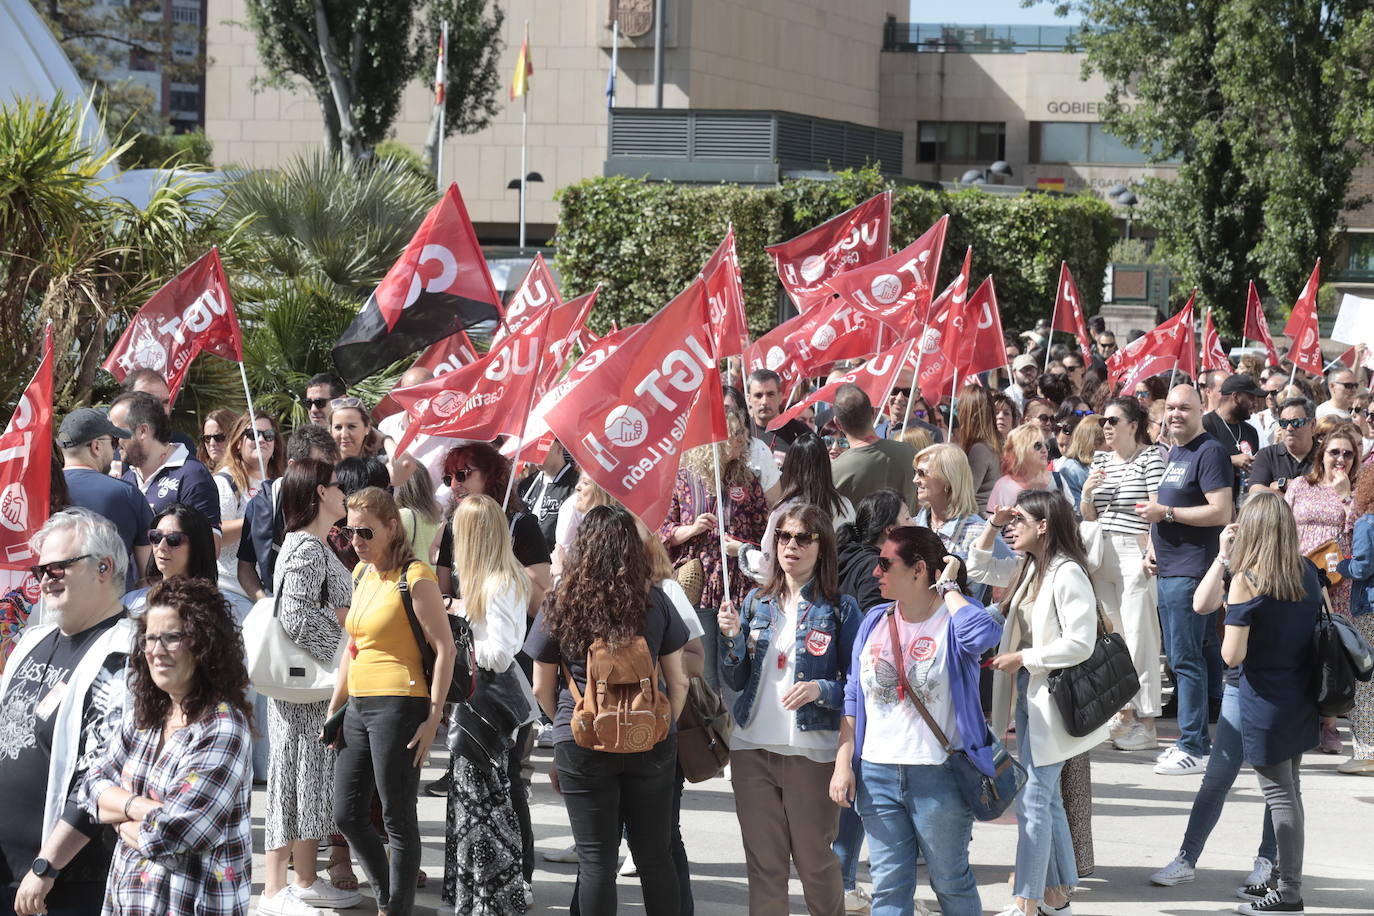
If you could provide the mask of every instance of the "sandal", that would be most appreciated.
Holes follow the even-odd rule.
[[[336,889],[348,891],[358,891],[358,880],[349,861],[330,863],[327,871],[330,882]]]
[[[427,873],[422,869],[417,872],[416,888],[425,888],[427,884],[428,878]]]

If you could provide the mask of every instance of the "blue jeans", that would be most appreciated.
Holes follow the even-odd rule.
[[[1210,666],[1221,666],[1219,645],[1215,633],[1216,620],[1213,615],[1200,615],[1193,611],[1193,597],[1200,580],[1192,577],[1162,576],[1158,580],[1158,601],[1165,651],[1174,676],[1180,737],[1176,746],[1194,757],[1207,756],[1210,750],[1208,727]]]
[[[1038,766],[1034,763],[1029,732],[1026,695],[1030,675],[1024,668],[1017,673],[1016,732],[1019,759],[1028,774],[1028,781],[1017,799],[1018,833],[1013,896],[1036,901],[1043,900],[1046,887],[1063,888],[1066,892],[1077,885],[1077,870],[1072,841],[1062,800],[1060,781],[1064,761]]]
[[[697,607],[697,615],[704,631],[701,641],[705,656],[704,663],[703,680],[719,692],[722,688],[719,672],[719,643],[720,635],[718,619],[718,609],[713,608]],[[732,707],[727,701],[727,709]]]
[[[857,885],[857,872],[864,835],[864,825],[855,808],[852,804],[850,808],[841,808],[837,835],[832,847],[840,863],[844,891],[852,891]]]
[[[943,765],[886,765],[860,761],[856,805],[870,843],[870,866],[874,882],[872,916],[912,916],[915,911],[914,896],[917,874],[916,862],[918,849],[925,857],[930,883],[945,916],[982,916],[981,902],[968,857],[973,818],[950,772]]]
[[[1243,764],[1240,705],[1238,688],[1227,685],[1224,690],[1212,751],[1200,787],[1194,800],[1180,852],[1189,863],[1196,866],[1208,837],[1218,821],[1227,796]],[[1277,844],[1271,812],[1266,804],[1263,819],[1262,835],[1257,855],[1277,862]]]

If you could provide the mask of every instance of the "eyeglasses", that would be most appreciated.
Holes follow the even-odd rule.
[[[795,543],[799,546],[805,547],[819,540],[821,534],[814,532],[793,532],[779,529],[776,533],[776,539],[779,546],[791,543]]]
[[[160,644],[167,652],[174,652],[179,649],[185,637],[183,632],[170,632],[157,634],[148,633],[143,636],[142,643],[144,654],[153,652],[156,646]]]
[[[1141,400],[1146,400],[1151,399],[1152,395],[1147,391],[1138,391],[1134,393],[1134,397]]]
[[[86,554],[71,558],[33,566],[29,570],[37,582],[41,583],[46,576],[57,580],[64,578],[66,571],[73,565],[81,560],[91,558],[93,555]]]
[[[1032,448],[1037,451],[1047,451],[1047,445],[1042,441],[1036,441],[1033,443]]]
[[[355,397],[342,397],[333,399],[328,402],[331,409],[361,409],[363,405],[362,399]]]
[[[842,436],[823,436],[822,440],[827,449],[836,448],[843,450],[848,448],[848,442],[846,438]]]
[[[331,480],[321,486],[328,488],[338,488],[342,491],[342,484],[336,480]]]
[[[894,397],[899,395],[904,396],[909,398],[911,394],[911,388],[907,387],[895,387],[891,390],[890,397]]]
[[[229,436],[225,433],[208,433],[202,435],[201,440],[204,444],[218,443],[222,443],[226,441]]]
[[[1094,416],[1094,411],[1090,409],[1076,409],[1072,412],[1073,416],[1079,417]]]
[[[329,398],[302,398],[302,403],[310,409],[322,410],[331,403]]]
[[[467,478],[473,469],[469,468],[456,469],[450,474],[443,475],[441,479],[444,486],[451,487],[454,481],[460,482],[465,482]]]
[[[1333,381],[1328,384],[1334,387],[1340,387],[1349,390],[1357,388],[1358,386],[1356,382],[1343,382]]]
[[[1279,419],[1276,424],[1282,429],[1301,429],[1309,423],[1309,419],[1304,417],[1302,418]]]
[[[1099,350],[1106,351],[1115,350],[1118,346],[1113,342],[1109,342],[1099,341],[1097,345]]]
[[[275,442],[277,435],[275,431],[270,429],[264,430],[253,429],[244,431],[242,438],[246,439],[253,438],[259,441],[268,443]]]
[[[189,536],[182,532],[164,532],[158,529],[152,529],[148,531],[148,539],[151,545],[156,546],[165,541],[169,548],[176,549],[180,547],[185,543],[189,543]]]
[[[879,556],[876,561],[878,568],[885,573],[889,572],[894,562],[893,558],[883,557]]]
[[[1032,519],[1024,513],[1019,510],[1014,510],[1011,515],[1007,523],[1008,525],[1017,524],[1032,524]]]
[[[371,527],[361,526],[343,526],[338,529],[346,536],[351,539],[355,536],[367,541],[373,540],[374,535],[374,531]]]
[[[1026,417],[1027,421],[1033,420],[1042,424],[1050,422],[1053,418],[1053,415],[1049,413],[1043,413]]]
[[[1101,422],[1108,427],[1114,427],[1121,422],[1128,422],[1125,417],[1115,416],[1106,416],[1101,418]]]
[[[913,409],[911,412],[913,417],[924,420],[928,415],[928,411],[924,409]]]
[[[1342,458],[1348,460],[1353,460],[1355,456],[1354,452],[1349,450],[1335,449],[1331,449],[1324,452],[1328,457],[1335,458]]]

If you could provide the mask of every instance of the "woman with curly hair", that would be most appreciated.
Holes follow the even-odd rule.
[[[242,660],[244,648],[226,603],[213,581],[178,576],[158,584],[150,591],[147,612],[138,619],[134,651],[129,660],[129,705],[119,735],[82,786],[81,802],[99,821],[115,825],[120,838],[107,880],[104,913],[155,913],[173,916],[240,916],[248,911],[251,889],[251,707],[245,695],[249,679]]]
[[[525,651],[534,661],[534,692],[544,712],[554,720],[554,764],[577,849],[579,868],[578,907],[583,916],[612,916],[617,912],[616,873],[622,820],[639,876],[646,912],[674,916],[680,912],[678,876],[671,851],[673,784],[677,762],[675,722],[685,702],[688,683],[681,656],[689,634],[667,596],[650,582],[651,570],[633,516],[621,506],[598,506],[584,517],[568,569],[540,612],[525,643]],[[572,736],[573,696],[566,684],[559,686],[559,666],[566,666],[574,682],[585,683],[588,646],[599,639],[614,649],[642,639],[661,670],[673,716],[667,737],[646,751],[625,754],[596,751],[577,745]]]

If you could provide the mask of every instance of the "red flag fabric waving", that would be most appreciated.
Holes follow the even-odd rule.
[[[1195,290],[1181,311],[1146,334],[1114,353],[1107,361],[1108,374],[1117,391],[1131,391],[1139,381],[1157,374],[1172,372],[1175,368],[1190,377],[1196,377],[1196,352],[1194,326]]]
[[[909,347],[909,342],[902,341],[870,359],[862,366],[850,371],[840,378],[827,384],[776,417],[768,425],[768,429],[777,429],[798,416],[808,407],[819,402],[830,403],[841,384],[852,383],[863,389],[875,406],[883,404],[895,381],[903,369],[910,370],[914,368],[914,347]],[[902,362],[904,355],[907,362]]]
[[[952,336],[964,342],[956,362],[959,375],[965,378],[1006,365],[1005,343],[993,276],[988,276],[974,293],[965,309],[966,315],[964,326],[955,328]]]
[[[1234,367],[1227,356],[1221,343],[1209,308],[1204,316],[1201,367],[1203,371],[1217,370],[1234,371]]]
[[[1280,363],[1275,344],[1269,330],[1268,323],[1259,297],[1254,282],[1250,280],[1248,289],[1247,306],[1243,336],[1247,339],[1256,339],[1264,345],[1268,354],[1267,365],[1276,366]]]
[[[714,334],[714,351],[718,359],[742,355],[748,347],[748,327],[734,232],[731,225],[725,238],[705,264],[700,275],[705,282]]]
[[[173,402],[194,358],[204,350],[228,360],[241,362],[243,357],[241,333],[217,249],[212,249],[162,287],[142,306],[107,357],[103,367],[121,382],[133,369],[144,368],[153,370],[165,377]]]
[[[782,284],[800,311],[804,312],[825,301],[829,294],[824,286],[826,281],[841,273],[886,257],[889,251],[891,192],[886,191],[788,241],[765,247],[773,260]]]
[[[563,369],[594,305],[601,288],[598,284],[592,293],[581,296],[555,306],[550,315],[545,337],[545,350],[536,387],[536,397],[541,397],[553,384]]]
[[[1287,358],[1300,368],[1310,373],[1321,374],[1324,366],[1321,350],[1317,314],[1317,293],[1319,286],[1320,258],[1299,296],[1283,332],[1290,338],[1291,343]]]
[[[590,372],[545,415],[549,427],[573,456],[581,470],[653,529],[666,517],[681,454],[686,449],[727,438],[717,363],[711,351],[712,332],[705,285],[699,278]]]
[[[505,307],[505,320],[494,336],[494,342],[516,332],[536,318],[542,309],[555,308],[563,303],[553,277],[540,253],[536,253],[535,257],[516,291]]]
[[[946,214],[913,243],[894,255],[827,280],[827,286],[842,299],[906,336],[922,323],[933,298],[949,218]]]
[[[753,342],[744,354],[744,368],[745,374],[764,368],[777,372],[781,379],[781,390],[785,396],[804,375],[797,361],[797,351],[789,348],[788,337],[797,332],[806,315],[801,314],[781,323]]]
[[[1052,323],[1052,330],[1060,330],[1074,334],[1078,340],[1085,363],[1092,361],[1092,342],[1088,333],[1080,297],[1074,280],[1066,262],[1061,261],[1061,268]]]
[[[53,346],[52,327],[50,323],[46,329],[37,372],[21,396],[0,440],[0,567],[15,570],[25,570],[34,563],[35,556],[28,543],[49,516],[53,430]]]
[[[939,307],[932,305],[933,320],[939,323],[942,328],[948,328],[951,332],[943,335],[939,341],[941,350],[954,366],[958,366],[963,357],[963,350],[972,343],[972,339],[961,334],[966,326],[972,250],[971,246],[967,248],[961,271],[936,301]]]
[[[452,184],[421,224],[400,259],[391,268],[331,352],[340,375],[350,383],[361,380],[396,361],[462,329],[502,318],[501,302],[456,184]]]
[[[412,363],[411,368],[421,368],[428,369],[436,376],[459,369],[477,360],[477,352],[465,330],[436,342],[429,347]],[[387,393],[371,412],[374,424],[391,415],[402,411],[404,409]]]

